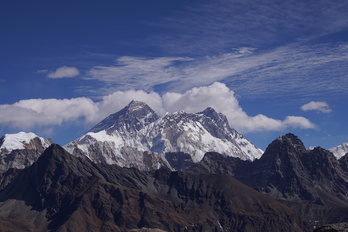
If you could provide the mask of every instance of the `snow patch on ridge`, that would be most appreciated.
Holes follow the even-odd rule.
[[[24,132],[20,132],[16,134],[5,134],[3,137],[3,143],[2,143],[0,148],[1,150],[5,150],[9,153],[14,150],[21,149],[25,149],[25,145],[30,143],[33,139],[38,138],[40,139],[41,143],[44,147],[48,147],[50,144],[45,141],[46,140],[42,138],[31,132],[28,133]]]
[[[334,154],[337,159],[339,159],[344,156],[344,155],[348,153],[348,142],[346,142],[336,147],[330,148],[329,151],[330,151]]]

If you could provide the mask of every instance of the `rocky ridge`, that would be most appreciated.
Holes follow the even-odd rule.
[[[267,148],[263,156],[259,159],[252,162],[244,161],[237,158],[225,158],[217,153],[208,153],[200,163],[190,169],[192,171],[198,173],[227,173],[249,186],[274,198],[279,200],[290,207],[309,223],[320,224],[342,222],[348,220],[348,181],[347,156],[343,157],[338,161],[330,151],[318,147],[311,150],[306,150],[301,140],[296,136],[292,134],[286,134],[273,141]]]
[[[143,230],[154,231],[291,231],[307,231],[302,221],[287,207],[269,197],[258,192],[244,185],[229,175],[223,174],[198,174],[182,172],[172,172],[167,169],[161,169],[149,172],[94,163],[86,159],[81,159],[71,155],[58,145],[51,145],[33,165],[19,172],[1,185],[0,192],[0,231],[139,231]]]

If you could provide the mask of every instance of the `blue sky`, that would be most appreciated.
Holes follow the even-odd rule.
[[[307,146],[321,146],[325,148],[336,146],[348,140],[347,116],[348,112],[348,5],[348,1],[300,0],[279,1],[275,0],[252,1],[248,0],[182,0],[72,1],[29,1],[5,0],[0,2],[0,134],[32,131],[43,137],[50,137],[56,142],[63,145],[80,136],[100,120],[124,107],[131,99],[144,100],[160,114],[181,110],[197,113],[209,105],[227,115],[231,125],[263,150],[277,136],[290,132],[299,136]]]

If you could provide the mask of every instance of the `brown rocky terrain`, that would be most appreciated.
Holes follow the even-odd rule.
[[[58,145],[52,145],[44,153],[32,166],[20,171],[10,170],[1,177],[0,204],[0,231],[7,231],[307,231],[306,226],[294,213],[291,209],[268,196],[260,193],[246,186],[229,175],[225,174],[208,174],[181,172],[172,172],[166,169],[146,172],[135,169],[122,168],[117,166],[97,165],[85,159],[75,158]]]

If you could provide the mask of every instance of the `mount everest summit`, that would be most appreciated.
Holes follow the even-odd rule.
[[[218,152],[226,156],[238,157],[244,160],[253,160],[260,157],[264,151],[257,148],[240,134],[229,126],[227,119],[223,114],[216,112],[213,108],[208,108],[201,112],[197,113],[187,113],[183,111],[172,113],[168,113],[162,117],[158,115],[145,103],[138,101],[133,101],[119,112],[110,115],[99,123],[84,135],[63,147],[69,152],[76,156],[82,157],[86,156],[91,160],[97,163],[116,164],[122,167],[135,167],[143,170],[155,168],[156,169],[163,166],[173,169],[181,168],[175,165],[179,159],[194,163],[199,162],[203,157],[206,152],[213,151]]]

